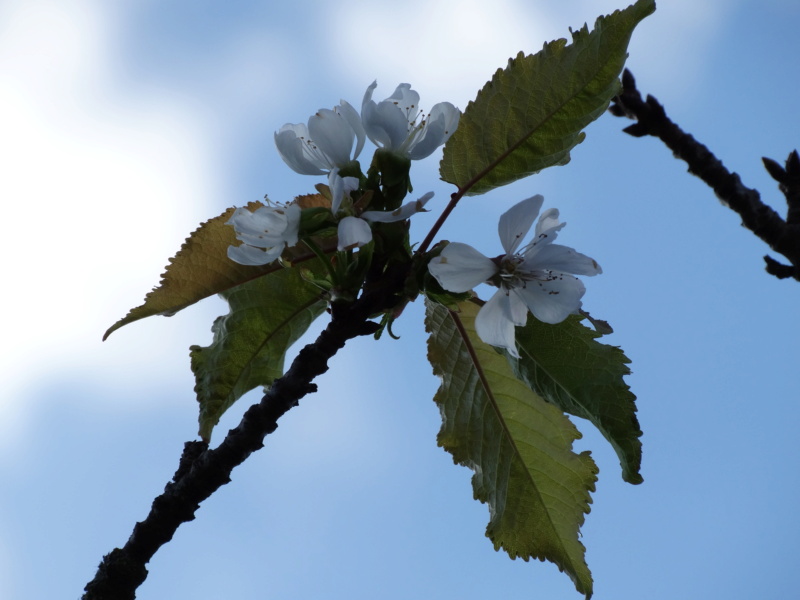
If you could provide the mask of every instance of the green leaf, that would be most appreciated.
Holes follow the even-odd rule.
[[[194,346],[190,347],[191,365],[196,381],[195,389],[200,406],[200,436],[207,441],[223,413],[245,393],[259,386],[268,386],[282,374],[286,351],[325,309],[326,303],[322,298],[319,288],[303,280],[297,268],[287,268],[221,293],[230,305],[230,313],[215,320],[212,329],[214,336],[212,344],[206,347]]]
[[[519,348],[520,360],[506,354],[515,374],[543,398],[568,413],[588,420],[594,424],[612,445],[620,460],[623,480],[637,485],[643,481],[639,472],[642,452],[640,437],[642,433],[636,415],[635,396],[622,378],[631,372],[627,365],[631,362],[619,348],[595,341],[602,335],[582,324],[582,317],[574,315],[558,325],[550,325],[529,317],[526,326],[516,328],[516,340]]]
[[[570,159],[569,151],[584,139],[582,129],[602,114],[619,89],[618,78],[627,57],[627,47],[635,25],[655,10],[655,0],[640,0],[626,9],[598,19],[591,33],[586,26],[572,34],[572,45],[563,39],[547,43],[539,53],[510,59],[507,67],[499,70],[468,105],[455,132],[445,145],[440,166],[441,178],[474,196],[536,173],[549,166],[566,164]]]
[[[592,578],[584,557],[585,549],[579,539],[579,531],[589,507],[598,469],[588,453],[574,454],[571,444],[582,435],[557,407],[546,402],[515,377],[505,357],[477,338],[474,323],[479,307],[473,302],[461,302],[457,313],[427,300],[426,328],[429,333],[428,355],[435,372],[443,381],[434,399],[441,409],[443,423],[437,442],[453,455],[454,461],[475,471],[472,480],[475,498],[490,505],[490,518],[486,533],[497,549],[502,548],[513,558],[549,560],[570,576],[578,591],[590,598],[592,591]]]
[[[273,271],[281,269],[279,265],[273,264],[256,267],[241,265],[227,258],[227,246],[237,243],[233,227],[225,225],[236,208],[230,208],[220,215],[200,225],[183,244],[162,275],[161,284],[146,295],[144,304],[133,309],[105,332],[103,340],[120,327],[141,319],[156,315],[171,316],[198,301]],[[252,202],[246,207],[252,211],[264,205],[259,202]]]

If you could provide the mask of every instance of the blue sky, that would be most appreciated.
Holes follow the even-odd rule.
[[[102,556],[125,540],[174,471],[183,443],[196,435],[196,411],[187,347],[210,342],[210,322],[226,309],[218,299],[209,299],[169,319],[153,318],[128,326],[101,343],[102,333],[155,285],[167,259],[200,221],[268,194],[276,201],[311,191],[316,179],[295,174],[280,161],[271,134],[285,122],[300,122],[343,98],[358,106],[368,84],[377,78],[379,99],[407,80],[420,92],[424,108],[446,99],[462,108],[498,67],[519,50],[528,51],[624,4],[609,0],[513,1],[342,2],[327,4],[299,0],[278,8],[260,2],[100,2],[96,0],[6,0],[0,4],[0,183],[8,224],[1,240],[5,278],[0,449],[0,598],[78,597]],[[617,330],[608,340],[630,356],[644,442],[643,485],[625,485],[611,447],[583,421],[578,449],[590,449],[602,472],[583,536],[597,599],[792,598],[800,522],[791,500],[800,490],[796,433],[800,415],[796,370],[800,285],[765,275],[761,258],[768,250],[655,140],[636,140],[619,132],[623,122],[606,115],[591,126],[569,164],[462,203],[441,236],[469,242],[486,253],[498,252],[495,219],[514,202],[540,192],[569,224],[560,237],[600,262],[605,274],[588,280],[584,306]],[[472,499],[469,473],[434,444],[440,421],[432,397],[438,385],[424,357],[421,306],[412,306],[394,330],[402,340],[357,340],[337,356],[316,393],[287,415],[274,435],[156,556],[138,598],[549,598],[578,599],[570,580],[550,564],[511,561],[484,537],[488,509]],[[781,212],[784,200],[760,165],[761,155],[781,160],[800,143],[798,69],[800,6],[792,0],[664,1],[634,34],[628,63],[643,90],[659,98],[674,119],[707,145]],[[416,217],[412,226],[419,241],[452,190],[438,179],[436,154],[412,170],[416,190],[437,192],[430,213]],[[245,398],[225,416],[215,439],[235,424],[248,403]]]

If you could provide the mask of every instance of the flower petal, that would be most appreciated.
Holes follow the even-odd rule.
[[[526,324],[529,310],[522,298],[516,294],[507,293],[509,298],[508,303],[508,316],[513,324],[516,326],[523,326]]]
[[[251,266],[259,266],[270,263],[279,258],[283,250],[283,245],[277,246],[265,251],[246,244],[238,246],[229,246],[227,250],[227,255],[229,259],[240,264]]]
[[[362,120],[360,116],[354,107],[344,100],[340,100],[341,104],[338,111],[350,125],[356,137],[356,147],[354,151],[352,159],[355,160],[359,155],[362,150],[365,143],[366,135]]]
[[[430,113],[430,119],[438,119],[440,115],[444,117],[445,129],[445,137],[444,141],[447,141],[457,128],[460,120],[461,112],[459,109],[449,102],[441,102],[434,105]]]
[[[445,140],[445,127],[444,118],[440,116],[438,120],[432,121],[427,121],[423,126],[419,126],[413,133],[413,137],[409,136],[407,153],[410,160],[418,160],[426,158],[434,152]]]
[[[517,294],[536,318],[545,323],[556,324],[561,322],[581,307],[581,299],[585,292],[585,287],[581,281],[570,275],[556,272],[552,272],[546,280],[535,280],[527,281],[525,287],[516,287],[511,290],[511,294]]]
[[[329,162],[328,167],[341,166],[349,162],[355,135],[348,121],[335,111],[328,109],[321,109],[308,120],[308,128],[312,141],[327,158]]]
[[[559,223],[559,210],[555,208],[551,208],[541,213],[535,229],[535,236],[537,238],[543,234],[547,234],[551,229],[555,229],[557,231],[564,227],[567,223]]]
[[[544,199],[542,195],[536,195],[518,203],[501,215],[498,226],[498,231],[502,245],[507,255],[514,253],[531,227],[538,214]]]
[[[481,283],[485,282],[497,273],[498,269],[496,264],[471,246],[462,243],[452,242],[445,247],[441,254],[430,261],[428,267],[430,273],[435,277],[442,288],[451,292],[460,293],[468,291]]]
[[[419,212],[424,211],[425,204],[434,196],[434,192],[428,192],[416,201],[407,203],[393,211],[367,211],[361,214],[361,218],[371,222],[382,222],[386,223],[404,220]]]
[[[295,245],[298,241],[301,208],[295,203],[284,207],[264,206],[253,212],[245,208],[237,208],[226,224],[233,226],[237,239],[252,247],[270,249],[277,247],[278,257],[284,247]],[[258,255],[247,249],[240,252],[249,252],[250,260],[255,260]],[[255,263],[247,262],[241,264],[264,264],[263,262]],[[238,256],[244,256],[239,253],[234,253]]]
[[[410,149],[408,155],[410,159],[415,160],[426,158],[431,154],[441,145],[445,143],[456,129],[460,118],[460,112],[455,106],[448,102],[444,102],[436,104],[427,119],[423,130]]]
[[[364,105],[370,102],[374,103],[372,96],[374,91],[377,86],[377,80],[374,80],[368,87],[363,98],[362,103],[362,111],[364,106]]]
[[[385,100],[383,102],[397,106],[409,124],[414,122],[419,112],[419,94],[411,88],[411,85],[407,83],[401,83],[396,88],[393,94]]]
[[[558,223],[559,210],[551,208],[541,214],[536,226],[533,240],[526,245],[520,252],[526,255],[535,248],[540,248],[551,243],[556,240],[558,232],[566,226],[566,223]]]
[[[313,175],[320,175],[326,172],[322,169],[327,167],[318,157],[310,151],[308,146],[310,142],[306,126],[301,124],[296,125],[286,124],[274,135],[275,143],[281,157],[288,166],[300,174]]]
[[[519,354],[516,348],[515,339],[515,326],[511,318],[510,295],[502,289],[497,291],[479,311],[475,321],[476,332],[482,341],[493,346],[506,348],[512,356],[519,358]]]
[[[379,142],[382,147],[388,150],[394,150],[400,148],[408,136],[409,132],[409,127],[408,122],[405,116],[395,105],[387,103],[384,101],[377,106],[375,112],[375,119],[372,124],[373,132],[373,136],[370,136],[377,145]]]
[[[372,94],[378,82],[373,82],[368,88],[362,103],[362,122],[367,135],[377,146],[390,150],[399,148],[407,138],[409,131],[409,122],[404,112],[390,98],[377,104],[372,99]],[[402,93],[399,93],[397,101],[402,101]],[[394,94],[402,91],[399,85]]]
[[[341,206],[341,204],[345,196],[349,197],[351,192],[358,189],[359,182],[357,177],[344,177],[339,176],[339,169],[334,167],[329,174],[329,186],[332,195],[331,210],[333,215],[337,214]]]
[[[234,227],[237,233],[248,235],[256,236],[268,231],[282,231],[284,227],[284,220],[280,215],[275,213],[273,207],[262,207],[252,212],[248,209],[243,207],[238,207],[234,212],[226,224]]]
[[[292,203],[285,207],[283,210],[286,220],[286,225],[282,235],[282,237],[288,247],[291,247],[297,244],[299,240],[299,230],[302,211],[301,207],[297,204]]]
[[[526,253],[520,269],[533,271],[539,269],[557,271],[579,275],[593,276],[602,273],[602,269],[595,260],[569,247],[556,244],[550,244],[543,246],[537,247]]]
[[[338,250],[342,251],[362,246],[368,243],[372,240],[372,233],[369,224],[365,221],[359,218],[349,216],[344,218],[339,221],[338,230]]]
[[[226,223],[234,227],[237,239],[254,246],[265,248],[271,247],[283,241],[283,233],[286,227],[286,216],[274,207],[262,207],[252,213],[247,208],[238,208]]]

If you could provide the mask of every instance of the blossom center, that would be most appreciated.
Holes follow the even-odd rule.
[[[557,280],[563,278],[563,274],[557,273],[548,269],[526,269],[521,267],[524,261],[524,255],[516,254],[504,257],[501,261],[498,273],[499,281],[498,287],[508,293],[511,289],[520,288],[526,288],[530,282],[536,282],[541,288],[544,283]],[[559,292],[550,291],[551,295]]]
[[[406,114],[408,121],[408,134],[406,140],[401,144],[400,151],[402,152],[406,152],[417,144],[417,140],[425,130],[428,116],[420,111],[412,118],[410,109],[406,109]],[[419,123],[416,122],[419,118]]]

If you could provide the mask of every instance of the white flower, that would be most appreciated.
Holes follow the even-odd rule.
[[[407,203],[393,211],[366,211],[357,216],[348,215],[340,218],[337,231],[338,239],[338,250],[344,250],[362,246],[371,241],[372,237],[370,222],[394,222],[404,220],[416,213],[423,211],[426,203],[433,197],[434,193],[429,192],[416,201]],[[338,169],[334,169],[328,179],[332,195],[332,212],[335,218],[340,211],[342,202],[345,197],[349,199],[351,192],[358,188],[358,179],[351,177],[342,177],[338,175]]]
[[[351,192],[357,190],[359,185],[359,180],[355,177],[340,177],[338,168],[333,168],[329,175],[329,187],[332,196],[331,209],[334,216],[339,212],[342,202],[345,197],[350,198]]]
[[[275,133],[275,142],[279,153],[283,159],[292,169],[301,174],[314,175],[321,175],[337,167],[342,167],[357,158],[365,143],[365,131],[357,111],[348,103],[342,100],[340,105],[331,109],[321,109],[308,120],[308,125],[300,124],[287,124]]]
[[[419,94],[410,88],[410,84],[404,83],[398,86],[392,96],[378,103],[372,100],[372,94],[378,83],[374,81],[367,89],[362,104],[362,117],[363,125],[369,138],[379,147],[404,155],[413,160],[425,158],[448,139],[458,126],[460,111],[449,102],[435,104],[428,116],[421,114],[419,108]]]
[[[337,249],[341,251],[363,246],[372,240],[372,235],[370,226],[368,222],[360,218],[351,216],[340,219],[337,231],[338,241],[338,245]]]
[[[470,246],[462,243],[450,243],[439,256],[430,261],[429,270],[443,288],[452,292],[465,292],[484,282],[499,286],[498,290],[480,310],[476,319],[476,331],[482,340],[491,345],[506,348],[514,357],[519,357],[515,344],[514,327],[525,325],[529,310],[538,320],[552,324],[559,323],[580,309],[585,287],[581,281],[569,274],[594,275],[603,272],[595,260],[568,247],[552,243],[566,223],[558,223],[558,210],[550,209],[541,214],[536,225],[534,239],[516,253],[538,214],[544,199],[538,195],[517,204],[501,216],[498,229],[505,255],[493,261]]]
[[[241,264],[255,266],[271,263],[280,257],[284,249],[297,244],[301,212],[301,208],[296,204],[291,204],[285,207],[273,206],[260,207],[254,213],[245,208],[237,208],[231,218],[225,223],[234,227],[237,239],[243,242],[240,246],[229,246],[227,254],[230,259]]]
[[[434,192],[428,192],[416,201],[407,203],[393,211],[365,211],[358,217],[349,216],[339,220],[338,233],[338,249],[342,250],[355,247],[360,247],[372,240],[372,235],[369,223],[375,222],[390,223],[404,220],[419,212],[424,211],[424,206],[433,196]]]

